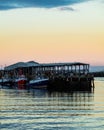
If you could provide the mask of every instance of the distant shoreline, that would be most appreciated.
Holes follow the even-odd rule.
[[[90,74],[91,74],[95,77],[104,77],[104,71],[100,71],[98,72],[90,72]]]

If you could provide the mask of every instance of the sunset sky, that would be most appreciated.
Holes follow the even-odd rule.
[[[104,65],[104,0],[0,0],[0,67],[3,66],[12,64],[17,62],[24,61],[22,62],[33,61],[31,60],[41,63],[66,62],[83,62],[88,63],[92,65]]]

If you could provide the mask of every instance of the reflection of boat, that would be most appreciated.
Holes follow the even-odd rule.
[[[29,82],[29,87],[32,88],[46,88],[49,80],[48,78],[39,78],[31,80]]]

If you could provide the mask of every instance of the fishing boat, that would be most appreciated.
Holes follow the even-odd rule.
[[[25,89],[26,88],[27,78],[26,79],[25,75],[21,75],[17,78],[16,78],[14,82],[15,86],[17,86],[18,89]]]
[[[0,85],[4,86],[8,86],[11,82],[11,79],[7,78],[4,78],[0,79]]]
[[[45,88],[43,89],[47,88],[47,86],[49,79],[47,78],[38,78],[36,79],[30,80],[29,83],[29,87],[32,88]]]

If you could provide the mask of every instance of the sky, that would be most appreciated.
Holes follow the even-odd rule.
[[[67,62],[81,62],[88,63],[92,65],[104,65],[104,0],[26,0],[0,0],[0,68],[10,65],[14,63],[19,62],[35,61],[41,63],[46,63]]]

